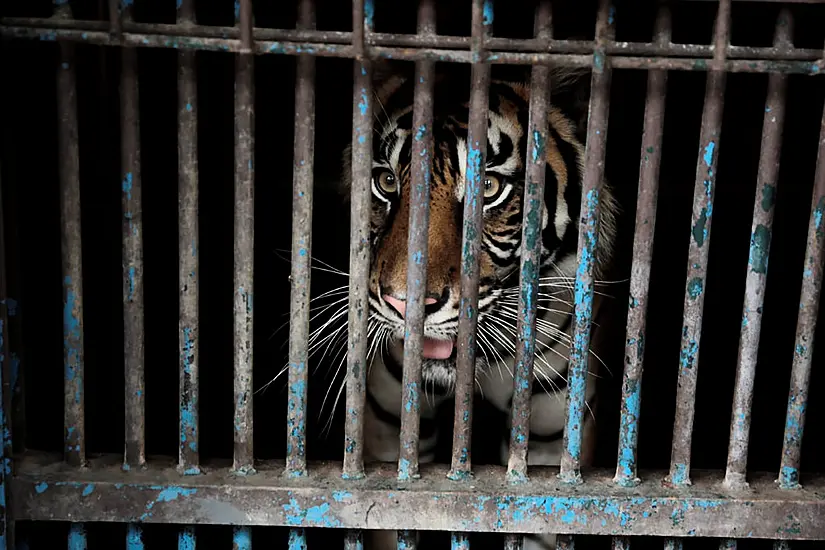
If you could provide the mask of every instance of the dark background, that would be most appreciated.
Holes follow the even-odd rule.
[[[62,315],[55,81],[58,45],[34,41],[3,41],[2,46],[2,187],[9,258],[10,295],[18,301],[20,356],[24,375],[28,450],[62,451]],[[119,103],[120,49],[77,44],[77,65],[82,213],[87,453],[122,453],[124,425],[122,335]],[[692,464],[695,469],[725,469],[726,454],[767,74],[728,75],[701,346]],[[175,50],[142,48],[138,52],[144,231],[147,414],[146,430],[148,455],[176,456],[178,431],[177,240],[177,58]],[[201,51],[197,54],[200,164],[200,449],[203,462],[232,457],[232,268],[234,55]],[[639,451],[641,469],[668,469],[691,211],[706,73],[672,72],[669,79],[649,312]],[[778,472],[825,79],[791,75],[753,413],[749,469]],[[287,362],[288,312],[295,57],[270,55],[255,60],[255,282],[254,385],[259,391]],[[312,257],[348,270],[348,211],[333,188],[341,173],[342,151],[351,134],[352,61],[345,59],[317,59],[316,177]],[[618,193],[624,210],[614,280],[629,279],[646,79],[645,71],[613,71],[606,175]],[[600,437],[597,467],[615,468],[624,335],[621,329],[604,359],[612,373],[599,382],[606,387],[598,418]],[[255,454],[262,459],[285,457],[285,376],[255,395]],[[310,381],[310,419],[308,449],[310,460],[342,458],[343,396],[328,435],[320,432],[330,413],[319,409],[331,379],[324,363]],[[778,7],[767,3],[735,2],[732,44],[770,46]],[[822,353],[815,353],[802,461],[802,474],[825,471],[825,456],[813,439],[824,421]],[[716,2],[678,2],[673,9],[673,42],[710,44]],[[617,40],[651,41],[655,10],[653,2],[616,1]],[[593,38],[596,1],[555,2],[555,37]],[[822,48],[825,37],[825,6],[792,5],[797,47]],[[495,35],[528,38],[532,32],[533,3],[496,3]],[[376,1],[377,32],[415,32],[415,2]],[[438,33],[469,36],[470,1],[438,1]],[[256,27],[292,28],[297,7],[286,2],[255,2]],[[317,0],[318,29],[351,31],[349,2]],[[65,524],[46,528],[18,524],[34,549],[64,547]],[[135,1],[137,21],[175,23],[174,2]],[[232,2],[199,2],[196,18],[200,24],[233,25]],[[123,525],[95,525],[90,528],[90,548],[123,547]],[[50,1],[2,4],[2,16],[49,16]],[[148,548],[173,547],[175,536],[172,525],[146,528]],[[224,548],[232,544],[230,528],[199,527],[199,549],[209,540]],[[346,283],[342,277],[314,270],[312,277],[313,296]],[[254,529],[256,546],[286,546],[284,529]],[[340,533],[310,532],[310,547],[340,547]],[[98,19],[96,0],[71,2],[77,18]],[[475,463],[496,463],[497,440],[474,453]],[[448,462],[452,412],[448,410],[442,426],[446,431],[439,461]],[[627,283],[609,287],[621,314],[627,302]],[[480,406],[475,419],[485,426],[507,420]],[[594,548],[608,544],[608,538],[593,538]],[[328,534],[339,542],[320,542]]]

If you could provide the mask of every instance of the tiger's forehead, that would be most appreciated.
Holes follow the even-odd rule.
[[[526,145],[525,128],[527,117],[527,104],[493,94],[488,111],[486,170],[511,177],[523,171],[524,167],[522,148]],[[433,185],[445,185],[445,180],[453,183],[455,199],[462,201],[464,194],[468,150],[467,139],[467,122],[470,114],[467,103],[453,107],[450,111],[434,112],[433,127]],[[413,130],[413,105],[406,104],[389,113],[385,111],[377,128],[379,136],[374,153],[373,166],[391,169],[399,176],[409,172],[413,140],[423,135],[424,127]]]

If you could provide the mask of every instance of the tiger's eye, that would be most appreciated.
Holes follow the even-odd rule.
[[[485,175],[484,190],[484,197],[489,198],[495,196],[499,191],[501,185],[498,177],[492,174]]]
[[[381,191],[387,194],[393,194],[397,192],[397,181],[394,175],[389,171],[385,170],[378,174],[377,181],[377,185]]]

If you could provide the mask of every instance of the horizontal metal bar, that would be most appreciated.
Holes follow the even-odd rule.
[[[516,39],[499,37],[491,37],[484,42],[489,50],[511,52],[590,55],[595,48],[594,42],[581,40],[559,40],[544,38]],[[604,48],[606,54],[613,56],[713,57],[713,50],[711,45],[607,41]],[[221,26],[158,24],[123,22],[124,34],[159,35],[180,38],[212,38],[231,41],[240,39],[240,28]],[[439,35],[429,35],[370,33],[365,40],[369,47],[427,48],[470,51],[470,37]],[[252,34],[254,41],[297,43],[313,43],[331,45],[351,45],[353,40],[352,33],[334,31],[254,28]],[[822,51],[817,49],[736,46],[729,46],[728,57],[734,59],[797,60],[817,60],[822,58]],[[56,31],[62,30],[97,31],[108,32],[109,25],[103,22],[79,20],[58,20],[43,18],[5,18],[0,21],[0,32],[5,28],[22,27]]]
[[[182,49],[233,52],[238,53],[244,50],[239,39],[184,37],[168,34],[152,34],[124,33],[122,44],[128,46],[156,47]],[[770,72],[801,74],[825,74],[825,60],[778,60],[750,58],[738,60],[727,60],[719,66],[727,72],[763,73]],[[56,30],[46,27],[41,28],[0,26],[0,36],[36,39],[47,41],[65,40],[92,44],[118,46],[122,41],[115,41],[106,31]],[[550,64],[561,67],[592,67],[594,59],[592,55],[509,52],[497,50],[486,51],[485,58],[488,63],[519,65]],[[261,40],[254,43],[253,52],[259,54],[298,55],[304,53],[325,57],[355,58],[356,54],[354,46],[308,42],[289,42]],[[616,69],[658,69],[696,71],[709,71],[712,57],[692,58],[678,58],[623,56],[605,58],[606,64]],[[414,61],[429,60],[440,62],[472,63],[472,53],[467,51],[440,49],[388,47],[375,47],[368,50],[368,55],[372,58]]]
[[[612,470],[590,472],[583,484],[571,486],[556,479],[557,467],[532,467],[531,484],[503,485],[504,467],[475,466],[472,486],[446,479],[447,465],[421,465],[422,477],[414,484],[399,484],[394,462],[367,466],[365,479],[341,480],[339,463],[310,463],[307,478],[283,477],[284,461],[260,461],[257,475],[240,478],[232,472],[230,462],[210,464],[201,476],[180,476],[172,458],[161,467],[150,460],[146,471],[121,472],[117,454],[90,460],[88,469],[74,471],[61,464],[58,456],[29,454],[16,457],[16,472],[10,483],[16,497],[11,506],[12,519],[79,521],[256,525],[396,530],[401,529],[476,532],[588,534],[595,535],[744,538],[825,539],[825,475],[811,475],[804,487],[790,493],[777,487],[772,474],[752,474],[750,492],[729,491],[722,486],[722,473],[693,472],[693,486],[676,488],[662,485],[663,472],[642,472],[644,481],[634,489],[618,487],[612,481]],[[425,510],[427,514],[410,514],[410,510]]]

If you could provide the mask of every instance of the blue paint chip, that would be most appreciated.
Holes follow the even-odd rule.
[[[703,160],[708,168],[712,165],[713,159],[714,150],[716,145],[714,141],[710,141],[707,145],[704,150]]]
[[[48,488],[48,483],[46,482],[42,482],[35,485],[35,491],[39,494],[41,494],[45,492]]]

